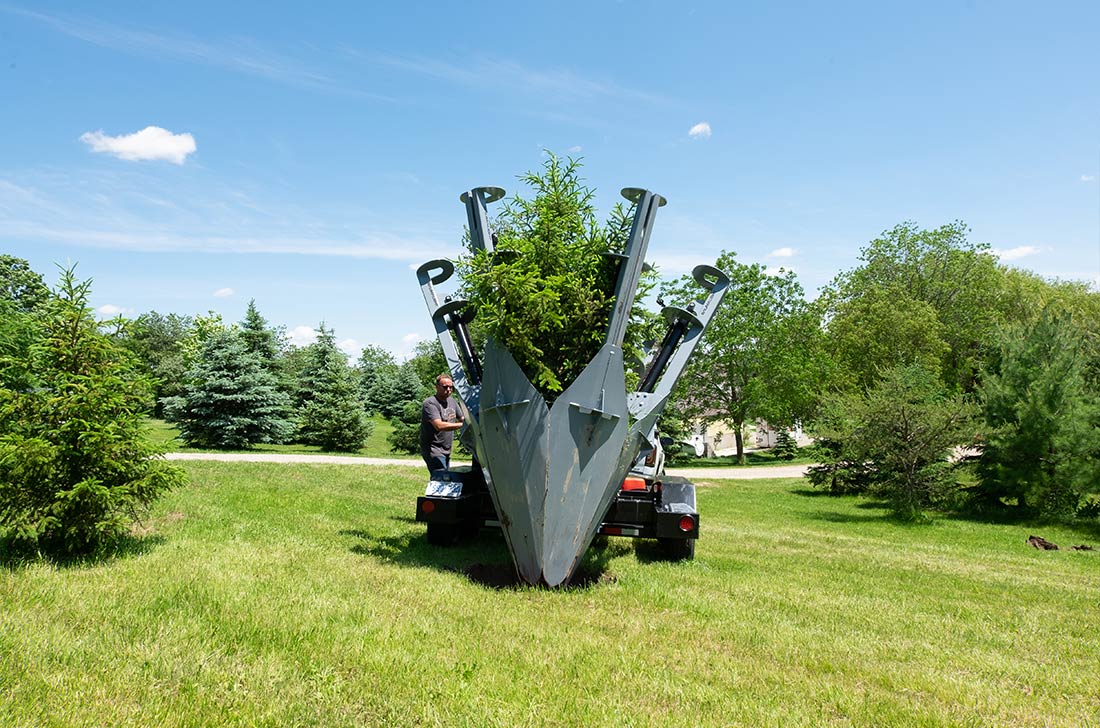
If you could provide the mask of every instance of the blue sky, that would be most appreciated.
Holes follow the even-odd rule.
[[[93,279],[93,304],[102,315],[216,311],[237,322],[251,298],[272,324],[285,326],[300,343],[323,320],[351,352],[374,343],[401,355],[432,332],[412,269],[427,259],[458,256],[465,215],[457,195],[479,184],[522,189],[515,177],[540,165],[546,151],[583,157],[586,177],[606,212],[623,186],[648,187],[670,200],[657,217],[648,256],[669,277],[731,249],[744,261],[794,269],[809,294],[857,262],[859,250],[881,232],[909,219],[930,228],[961,218],[1008,262],[1048,276],[1098,281],[1100,265],[1100,3],[692,3],[642,2],[289,4],[275,3],[6,3],[0,0],[0,251],[25,258],[53,284],[57,265],[76,263],[78,276]]]

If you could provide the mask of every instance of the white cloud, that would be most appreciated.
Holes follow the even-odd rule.
[[[311,326],[297,326],[287,332],[287,337],[291,344],[295,346],[306,346],[315,342],[317,337],[317,332],[315,328]]]
[[[121,159],[131,161],[162,160],[182,165],[188,155],[196,151],[195,140],[190,133],[175,134],[157,126],[148,126],[141,130],[130,135],[109,136],[101,130],[82,134],[80,140],[90,146],[93,152],[109,153]]]
[[[689,136],[696,139],[703,138],[710,138],[712,134],[711,128],[708,122],[703,121],[693,126],[689,131]]]
[[[357,358],[362,348],[360,344],[354,338],[348,338],[337,343],[337,347],[346,353],[350,358],[355,357]]]
[[[235,293],[234,289],[228,287],[219,289],[212,294],[215,297],[223,298],[224,297],[232,297]]]
[[[782,276],[788,273],[796,273],[795,269],[789,266],[778,266],[764,265],[764,273],[769,276],[774,277]]]
[[[1031,246],[1020,246],[1006,250],[995,250],[991,251],[1002,261],[1008,261],[1015,260],[1032,255],[1040,252],[1038,248]]]
[[[402,336],[402,343],[407,344],[414,344],[421,340],[422,336],[417,333],[410,333]]]
[[[772,251],[768,257],[783,258],[789,258],[794,256],[796,252],[793,248],[788,247],[784,247]]]
[[[579,153],[583,151],[583,147],[579,145],[575,145],[570,147],[567,151],[572,154],[575,153]]]
[[[1091,182],[1096,181],[1097,177],[1093,175],[1082,174],[1080,178],[1081,182]]]
[[[105,304],[96,309],[99,314],[108,317],[113,317],[120,314],[126,313],[128,309],[111,304]]]

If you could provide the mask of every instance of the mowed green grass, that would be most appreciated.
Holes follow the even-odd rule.
[[[0,571],[0,726],[428,725],[1095,726],[1100,712],[1100,552],[1038,552],[1023,543],[1031,531],[1063,545],[1096,541],[1095,534],[946,520],[922,527],[899,526],[856,499],[817,496],[796,479],[700,483],[703,536],[694,563],[661,563],[653,544],[615,538],[603,552],[590,552],[585,567],[600,577],[586,587],[557,591],[483,586],[463,573],[471,566],[509,563],[501,537],[485,532],[477,542],[448,550],[433,549],[411,516],[425,477],[420,468],[188,462],[191,484],[162,499],[131,552],[105,562],[72,566],[22,565]]]

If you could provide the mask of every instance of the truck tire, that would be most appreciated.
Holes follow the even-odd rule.
[[[693,560],[695,551],[696,539],[686,539],[662,538],[657,540],[666,558],[671,561],[678,561]]]

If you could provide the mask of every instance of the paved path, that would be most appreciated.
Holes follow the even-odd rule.
[[[811,465],[781,465],[777,466],[729,467],[687,468],[666,468],[666,474],[670,475],[687,477],[693,480],[718,479],[754,479],[777,478],[793,478],[802,477]]]
[[[312,454],[239,453],[168,453],[165,457],[170,460],[211,460],[231,462],[317,463],[322,464],[349,464],[379,466],[406,466],[420,468],[424,467],[420,460]],[[696,480],[713,479],[753,479],[802,477],[809,465],[784,465],[780,466],[762,466],[738,468],[671,468],[666,471],[668,475],[682,476]],[[469,464],[459,461],[454,461],[454,465]]]

